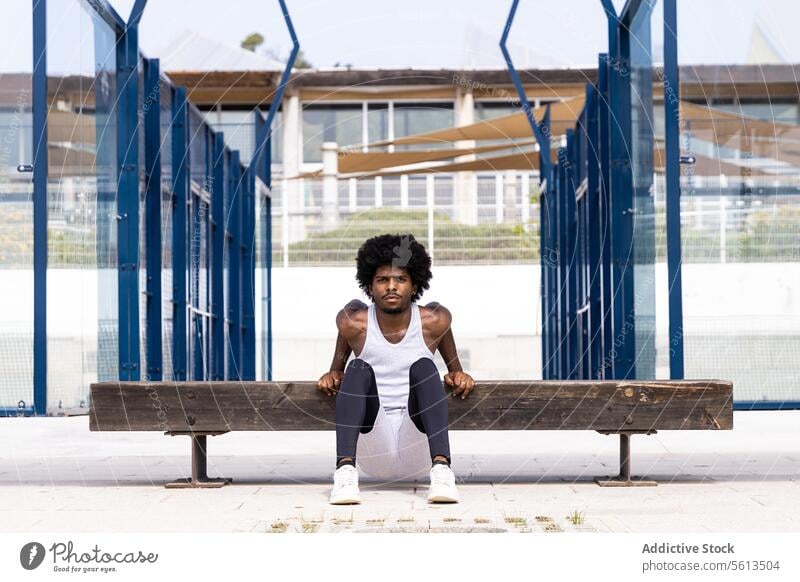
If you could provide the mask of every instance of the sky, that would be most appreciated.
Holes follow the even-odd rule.
[[[429,67],[504,66],[498,43],[512,1],[508,0],[286,0],[306,57],[316,66],[351,64],[355,67]],[[800,62],[800,48],[795,27],[800,18],[800,4],[795,0],[678,0],[680,51],[681,62],[743,62],[755,20],[765,27],[790,62]],[[596,64],[597,54],[607,48],[607,22],[599,0],[521,0],[510,37],[517,66],[579,66]],[[265,46],[285,57],[289,48],[289,38],[284,29],[277,0],[193,0],[191,14],[179,9],[175,0],[150,0],[142,27],[142,44],[153,51],[166,46],[171,37],[187,27],[235,45],[251,32],[259,32],[266,38]],[[127,13],[133,0],[111,0]],[[654,11],[660,16],[653,23],[660,30],[662,5],[659,1]],[[620,10],[625,0],[614,0],[615,6]],[[187,21],[180,23],[182,13]]]
[[[286,0],[306,58],[317,68],[347,63],[355,67],[503,67],[498,42],[512,1],[505,0]],[[679,26],[679,57],[681,63],[743,63],[755,21],[763,27],[788,62],[800,63],[800,36],[793,32],[800,17],[800,4],[795,0],[678,0]],[[269,50],[285,59],[291,46],[276,0],[149,0],[140,31],[142,50],[149,56],[157,56],[176,37],[189,29],[236,47],[249,33],[260,32],[266,39],[260,50]],[[599,0],[521,0],[509,41],[517,67],[558,66],[595,66],[598,53],[607,49],[606,20]],[[0,22],[0,71],[30,67],[30,42],[30,2],[17,1],[3,9],[6,16]],[[76,29],[69,11],[77,0],[49,0],[50,26],[64,28],[65,36]],[[124,18],[128,15],[134,0],[110,0]],[[655,18],[654,30],[661,31],[661,18]],[[654,11],[661,15],[661,0]],[[619,8],[624,0],[613,0]]]

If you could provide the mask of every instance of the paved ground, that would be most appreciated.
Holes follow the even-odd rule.
[[[334,507],[327,504],[335,447],[333,432],[235,433],[209,439],[209,475],[234,477],[235,485],[213,490],[166,490],[162,483],[189,474],[189,438],[164,436],[160,433],[93,433],[88,431],[88,417],[0,419],[0,531],[82,532],[97,531],[138,532],[426,531],[609,532],[800,532],[800,411],[735,413],[734,431],[666,432],[633,439],[633,472],[659,481],[658,487],[626,488],[599,488],[592,478],[616,473],[618,466],[618,438],[589,432],[543,431],[451,432],[453,466],[459,480],[462,504],[435,507],[426,503],[426,483],[379,484],[363,477],[361,506]],[[583,519],[570,520],[567,516],[577,512]]]

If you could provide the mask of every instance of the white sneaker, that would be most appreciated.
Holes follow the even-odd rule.
[[[459,502],[459,496],[456,487],[454,474],[450,467],[444,464],[437,463],[430,469],[430,488],[428,498],[428,502],[444,502],[455,503]]]
[[[329,504],[355,504],[361,502],[358,484],[358,470],[353,466],[349,464],[345,464],[335,470],[333,477],[334,482],[334,486],[329,499]]]

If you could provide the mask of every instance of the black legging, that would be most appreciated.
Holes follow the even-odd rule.
[[[373,428],[380,406],[380,402],[374,372],[371,366],[363,360],[353,359],[346,369],[336,400],[337,465],[342,458],[349,457],[355,461],[356,447],[359,433],[367,433]],[[437,368],[430,358],[422,358],[413,363],[409,370],[409,382],[408,413],[417,428],[427,436],[432,460],[437,455],[445,456],[449,465],[450,459],[447,399]]]

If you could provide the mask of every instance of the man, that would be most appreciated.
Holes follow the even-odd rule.
[[[458,502],[459,498],[450,464],[447,399],[433,356],[437,348],[449,368],[444,380],[452,389],[451,396],[464,398],[474,389],[474,380],[461,369],[451,328],[452,314],[438,302],[419,307],[417,301],[429,286],[431,260],[424,247],[410,235],[387,235],[368,239],[358,251],[356,278],[360,287],[373,302],[369,306],[358,300],[351,301],[337,315],[338,336],[331,369],[318,380],[318,388],[329,395],[336,395],[337,461],[330,504],[360,503],[356,462],[365,473],[383,480],[414,479],[430,475],[430,488],[428,498],[429,502]],[[344,370],[351,352],[357,355]]]

